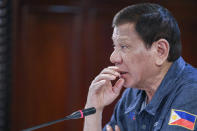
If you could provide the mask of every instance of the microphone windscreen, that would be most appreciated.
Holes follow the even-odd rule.
[[[96,111],[95,107],[90,107],[92,108],[83,109],[82,111],[84,116],[86,116],[96,113]]]

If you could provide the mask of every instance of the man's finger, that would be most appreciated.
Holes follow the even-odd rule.
[[[115,127],[115,131],[120,131],[120,129],[116,124]]]
[[[112,127],[109,125],[106,126],[107,131],[113,131]]]
[[[101,80],[105,80],[103,79],[108,80],[112,81],[110,80],[115,80],[117,76],[110,74],[101,74],[97,76],[93,81],[93,82],[97,82]]]
[[[116,76],[120,76],[120,73],[117,71],[113,69],[109,68],[105,68],[100,74],[112,74]]]
[[[101,81],[94,83],[91,87],[90,85],[90,89],[94,88],[94,90],[96,90],[105,84],[106,80],[101,80]]]
[[[113,88],[113,90],[115,94],[119,94],[120,93],[120,89],[121,90],[125,80],[121,78],[115,83],[115,84]]]

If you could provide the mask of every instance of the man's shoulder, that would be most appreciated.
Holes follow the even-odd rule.
[[[188,81],[185,81],[181,86],[178,91],[173,95],[175,95],[173,105],[177,107],[182,107],[186,106],[184,107],[188,109],[192,109],[192,108],[196,110],[197,110],[197,102],[196,104],[197,96],[197,80],[192,78],[193,79],[188,79]]]
[[[176,79],[175,83],[177,84],[175,85],[182,87],[179,89],[184,90],[196,90],[197,88],[197,69],[192,66],[188,64],[186,64],[186,66],[182,72],[178,77],[178,79]]]
[[[189,64],[186,64],[186,66],[182,74],[182,76],[185,80],[190,81],[197,82],[197,68],[194,67]]]
[[[178,90],[176,94],[178,98],[179,98],[183,97],[185,100],[190,99],[195,97],[196,99],[197,97],[197,73],[197,69],[192,66],[188,64],[186,64],[186,66],[180,77],[176,83],[179,86]]]

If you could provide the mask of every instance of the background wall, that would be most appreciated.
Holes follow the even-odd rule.
[[[197,67],[196,55],[197,56],[196,32],[197,16],[195,15],[197,2],[196,0],[154,0],[150,1],[146,0],[49,0],[13,0],[13,75],[13,83],[11,101],[11,131],[17,131],[43,123],[61,118],[78,109],[83,108],[85,103],[89,85],[96,75],[105,67],[111,65],[109,61],[109,57],[112,51],[112,45],[111,36],[112,32],[111,23],[112,19],[116,12],[122,8],[131,4],[142,2],[152,2],[159,3],[169,9],[178,21],[182,33],[183,51],[183,57],[190,63]],[[63,122],[44,128],[37,131],[78,131],[82,130],[83,124],[83,120],[73,120]],[[104,111],[104,124],[108,121],[113,110],[113,104]]]

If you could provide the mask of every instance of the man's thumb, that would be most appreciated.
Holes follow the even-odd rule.
[[[119,95],[120,91],[122,88],[125,81],[124,79],[120,78],[115,84],[113,88],[114,93],[118,95]]]

